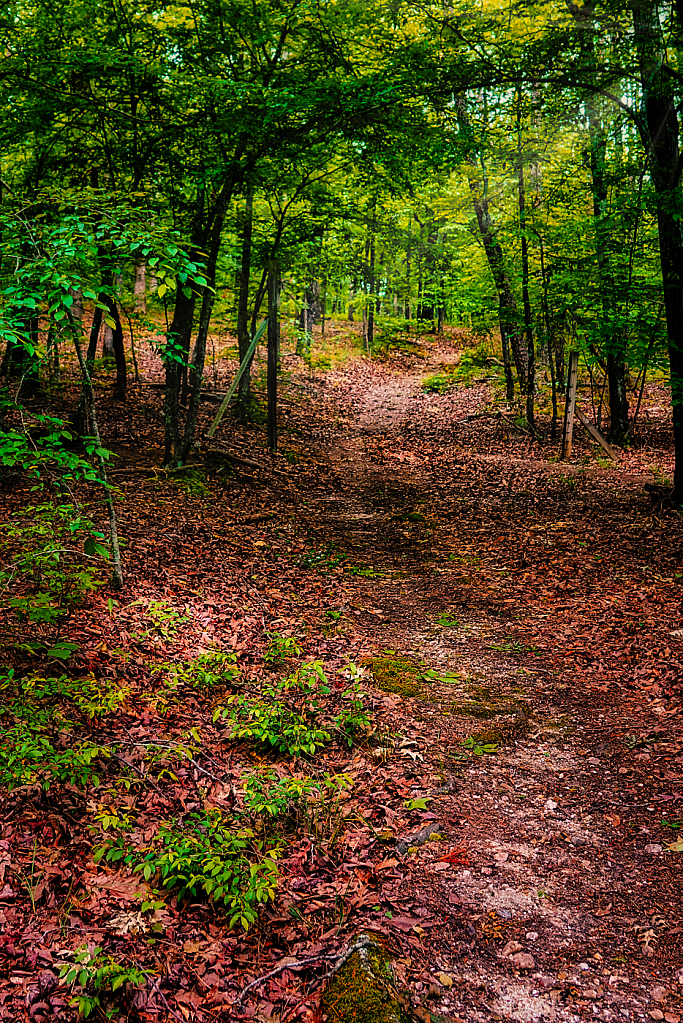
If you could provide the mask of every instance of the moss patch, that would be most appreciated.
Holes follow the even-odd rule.
[[[363,662],[364,666],[368,667],[378,688],[385,692],[395,693],[407,697],[420,697],[424,691],[421,684],[422,666],[413,660],[392,655],[390,656],[380,656],[367,659]]]
[[[496,722],[491,728],[473,734],[472,738],[479,744],[500,744],[512,741],[528,733],[530,726],[530,710],[527,704],[517,703],[512,710],[508,712],[507,720]]]
[[[404,1000],[396,990],[389,961],[379,946],[369,946],[353,953],[335,975],[323,996],[322,1008],[330,1023],[410,1023],[413,1018],[403,1005]]]

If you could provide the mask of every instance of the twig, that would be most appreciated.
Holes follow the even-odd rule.
[[[235,1004],[241,1008],[244,997],[254,988],[288,969],[296,969],[311,965],[318,962],[334,959],[334,964],[322,977],[323,981],[334,975],[356,951],[374,944],[373,939],[367,935],[363,935],[340,953],[334,953],[320,954],[306,959],[283,962],[268,973],[255,979],[246,986],[239,995]]]
[[[159,995],[167,1011],[180,1023],[187,1023],[180,1015],[179,1016],[169,1004],[161,989],[160,985],[163,978],[160,975],[152,986],[150,994],[154,993]],[[152,977],[143,968],[142,971],[150,980]]]
[[[375,944],[374,940],[368,935],[364,934],[344,950],[330,970],[322,976],[322,981],[328,979],[336,973],[356,951],[369,947]]]

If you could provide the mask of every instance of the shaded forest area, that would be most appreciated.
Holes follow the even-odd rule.
[[[681,24],[677,6],[652,2],[473,7],[202,3],[98,7],[84,0],[71,7],[13,4],[2,12],[1,294],[0,573],[3,590],[0,684],[0,1019],[396,1021],[680,1020],[683,1001],[681,662],[683,322],[679,129]],[[578,355],[578,399],[571,458],[560,458],[568,369]]]

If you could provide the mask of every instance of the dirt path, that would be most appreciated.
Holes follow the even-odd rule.
[[[421,372],[370,385],[352,396],[348,432],[325,455],[339,488],[311,510],[319,535],[356,555],[361,566],[353,601],[365,652],[377,657],[413,657],[435,676],[415,697],[389,693],[379,704],[387,728],[415,740],[418,757],[406,765],[405,784],[426,812],[414,814],[414,831],[431,827],[443,837],[411,851],[411,890],[393,893],[416,917],[407,958],[415,990],[423,1005],[454,1020],[664,1019],[678,1023],[683,1007],[682,914],[679,854],[664,851],[677,832],[661,827],[661,819],[680,820],[683,799],[680,708],[655,701],[649,706],[610,666],[597,633],[588,660],[597,661],[598,673],[560,670],[538,627],[549,624],[543,596],[527,591],[542,586],[547,565],[536,563],[528,537],[545,537],[544,553],[551,556],[561,534],[597,550],[586,499],[540,507],[555,479],[569,477],[543,458],[491,456],[485,480],[476,473],[487,455],[429,449],[429,441],[414,443],[431,403],[420,391]],[[597,495],[610,520],[624,480],[608,471]],[[513,554],[531,571],[526,594],[505,586]],[[472,394],[450,397],[447,425],[463,418]],[[493,752],[477,756],[460,743],[473,734]],[[485,593],[497,565],[499,574],[498,601]],[[557,643],[563,624],[550,618]],[[576,610],[564,605],[575,627]],[[526,534],[526,550],[520,548],[520,530]],[[501,491],[509,502],[501,514]]]
[[[571,466],[553,460],[557,445],[534,441],[494,406],[486,379],[446,394],[425,394],[421,378],[459,356],[446,342],[418,358],[383,363],[354,360],[344,369],[317,375],[292,370],[282,408],[281,454],[274,460],[264,451],[262,431],[228,419],[221,428],[224,447],[244,459],[233,472],[216,450],[179,473],[158,473],[158,422],[101,399],[104,435],[119,441],[120,531],[126,539],[126,588],[113,595],[100,590],[73,612],[65,636],[77,646],[68,674],[126,690],[125,702],[96,722],[73,711],[78,737],[118,752],[102,761],[103,784],[20,784],[2,807],[0,855],[0,1019],[75,1020],[74,983],[58,976],[86,941],[118,962],[145,968],[140,988],[101,992],[112,1018],[138,1023],[176,1019],[209,1023],[250,1019],[321,1023],[320,994],[329,965],[360,932],[381,935],[421,1022],[683,1020],[683,731],[680,712],[683,689],[683,524],[678,516],[652,504],[641,483],[670,473],[665,394],[653,386],[647,394],[638,445],[613,466],[598,461],[579,433]],[[261,829],[278,844],[277,892],[245,934],[207,898],[183,899],[115,860],[94,862],[93,848],[114,838],[97,823],[110,803],[124,814],[131,864],[155,846],[162,822],[173,818],[182,829],[210,811]],[[171,667],[215,650],[233,655],[251,696],[306,661],[318,660],[331,681],[315,713],[326,723],[340,710],[350,660],[363,666],[370,724],[350,746],[339,729],[309,759],[233,735],[220,716],[232,684],[180,685]],[[266,765],[284,778],[348,774],[350,789],[324,803],[296,803],[273,822],[245,812],[246,779]],[[273,640],[301,651],[275,666],[265,656]],[[140,898],[151,898],[160,931],[140,915]],[[22,498],[10,485],[0,494],[9,516]]]

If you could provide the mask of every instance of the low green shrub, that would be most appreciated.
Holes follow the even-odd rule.
[[[70,1004],[77,1009],[83,1018],[88,1018],[96,1009],[102,1018],[112,1019],[120,1009],[119,1002],[124,985],[130,985],[137,988],[145,984],[146,974],[136,966],[125,966],[109,955],[103,953],[102,947],[95,947],[90,952],[85,944],[73,953],[73,961],[59,963],[59,977],[63,984],[75,989]]]
[[[0,524],[0,584],[7,595],[6,605],[12,612],[13,621],[9,633],[19,634],[31,627],[32,637],[21,644],[37,652],[50,650],[56,639],[35,638],[36,627],[56,627],[91,592],[106,583],[105,566],[109,555],[101,534],[87,518],[71,503],[56,504],[42,503],[27,506],[13,513],[9,521]]]
[[[91,675],[81,679],[72,679],[65,675],[55,678],[32,675],[21,679],[10,669],[0,674],[0,785],[11,789],[20,785],[38,782],[46,789],[55,781],[65,782],[83,787],[99,784],[99,765],[111,757],[111,749],[73,734],[74,725],[101,719],[115,712],[128,698],[129,690],[108,679],[98,680]]]
[[[149,640],[154,643],[171,642],[177,638],[182,626],[189,621],[189,616],[180,612],[164,601],[145,601],[140,599],[129,604],[129,608],[140,606],[146,610],[140,616],[149,623],[148,628],[132,634],[134,639],[144,641]]]
[[[348,774],[331,775],[326,773],[322,778],[313,778],[306,776],[291,776],[279,777],[273,769],[262,768],[243,777],[244,787],[244,801],[247,812],[256,818],[256,826],[280,829],[286,834],[309,834],[319,841],[333,843],[343,823],[340,801],[343,793],[352,787],[353,781]]]
[[[282,680],[262,683],[259,695],[237,693],[230,697],[224,707],[218,706],[214,713],[214,721],[222,719],[231,726],[230,739],[248,739],[292,756],[312,756],[330,741],[332,729],[341,732],[351,746],[355,733],[367,725],[369,720],[363,709],[363,695],[356,681],[359,674],[355,666],[350,666],[352,683],[338,696],[347,703],[332,714],[327,705],[333,692],[321,661],[316,660],[300,666],[295,673]]]
[[[275,632],[273,633],[267,633],[268,643],[264,656],[264,661],[268,664],[275,666],[280,666],[289,659],[298,658],[303,653],[303,649],[299,643],[296,637],[286,636]]]
[[[165,663],[153,666],[151,673],[163,675],[163,694],[156,693],[157,697],[168,703],[172,696],[179,696],[183,693],[189,691],[208,693],[220,688],[233,680],[239,673],[236,663],[236,656],[233,652],[211,651],[185,662],[175,663]]]
[[[165,888],[176,893],[179,900],[206,898],[209,902],[222,903],[228,910],[230,928],[240,923],[245,930],[257,920],[258,907],[274,898],[278,881],[277,861],[280,851],[279,844],[257,839],[253,830],[247,827],[238,827],[218,808],[211,808],[162,824],[151,846],[144,849],[131,849],[129,840],[123,835],[96,850],[95,861],[119,862],[133,868],[147,880],[158,878]]]

